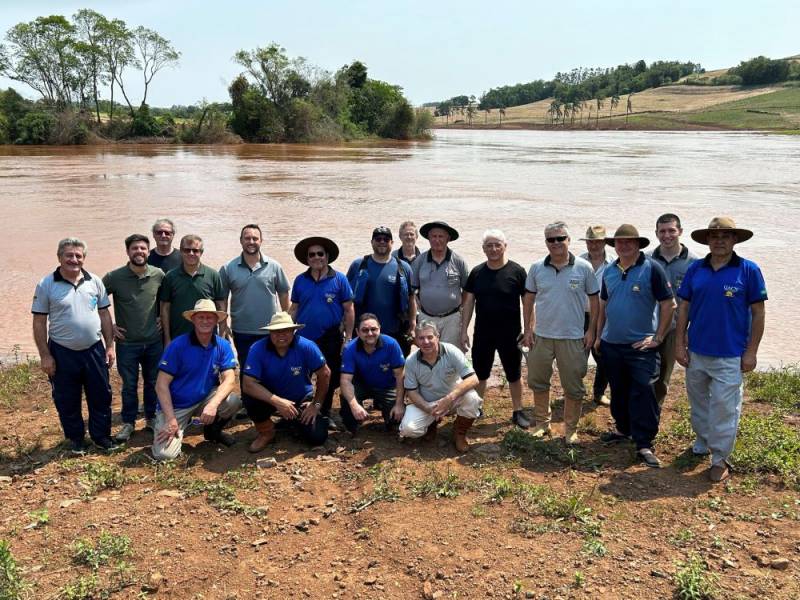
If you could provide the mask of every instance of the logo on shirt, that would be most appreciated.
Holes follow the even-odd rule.
[[[298,366],[294,366],[290,367],[290,369],[293,377],[300,376],[302,371],[302,367]]]
[[[335,294],[333,293],[325,293],[325,298],[327,303],[331,304],[334,302],[335,298]]]
[[[160,366],[166,366],[168,365],[168,361],[167,360],[163,360],[161,361],[160,362]]]
[[[641,292],[641,289],[639,285],[638,284],[634,284],[631,289],[632,289],[632,292],[639,293]]]
[[[393,284],[396,282],[396,275],[389,275],[387,278],[388,281]]]
[[[384,372],[388,372],[390,369],[390,364],[388,363],[383,363],[379,365],[379,368]]]
[[[580,281],[579,279],[574,279],[574,278],[569,280],[569,287],[574,290],[578,288]]]
[[[94,296],[89,299],[89,304],[90,310],[94,310],[96,309],[98,304],[98,298]]]
[[[725,285],[723,286],[724,290],[724,293],[725,297],[731,298],[735,296],[740,290],[741,289],[736,286],[729,285]]]

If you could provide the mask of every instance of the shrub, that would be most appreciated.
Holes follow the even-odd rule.
[[[15,559],[11,551],[9,542],[5,540],[0,540],[0,600],[16,600],[22,597],[28,587],[20,573]]]
[[[17,123],[18,133],[18,137],[15,143],[20,144],[43,144],[49,141],[56,122],[55,118],[50,112],[36,111],[30,111]]]
[[[717,576],[707,573],[707,567],[702,558],[694,554],[689,557],[687,561],[678,563],[678,570],[675,575],[674,581],[676,586],[675,594],[678,600],[712,600],[716,594]]]
[[[785,81],[789,75],[790,65],[788,61],[784,59],[773,60],[763,56],[760,56],[747,61],[743,61],[736,67],[729,70],[729,74],[741,76],[743,85],[758,85],[767,84]]]
[[[750,395],[754,400],[766,402],[780,409],[794,411],[800,409],[800,367],[794,365],[765,371],[754,371],[746,375],[746,386]]]

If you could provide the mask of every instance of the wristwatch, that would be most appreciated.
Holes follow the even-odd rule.
[[[314,402],[313,404],[314,408],[319,409],[321,408],[321,403],[319,402]]]
[[[658,345],[659,345],[663,342],[662,338],[656,335],[653,335],[651,339],[652,341]]]

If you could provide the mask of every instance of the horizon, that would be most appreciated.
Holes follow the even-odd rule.
[[[417,106],[463,94],[479,97],[489,89],[553,77],[576,68],[612,68],[625,63],[679,60],[698,63],[708,71],[731,67],[758,55],[782,59],[799,54],[794,25],[800,17],[800,5],[783,0],[771,0],[758,5],[714,1],[698,6],[685,0],[670,3],[667,14],[657,6],[643,6],[620,0],[590,7],[574,0],[557,6],[534,3],[511,2],[505,12],[488,11],[476,2],[431,4],[414,0],[397,9],[394,5],[356,1],[341,7],[314,0],[299,7],[283,0],[268,7],[251,0],[234,1],[226,5],[228,17],[223,19],[210,2],[175,2],[165,5],[154,0],[133,0],[124,6],[109,0],[91,3],[56,0],[29,0],[6,2],[0,21],[1,38],[16,24],[59,13],[69,19],[80,8],[92,8],[109,18],[121,18],[131,27],[142,25],[161,33],[182,55],[177,69],[164,69],[154,79],[148,99],[149,106],[167,108],[176,105],[193,105],[205,99],[211,102],[229,101],[227,86],[243,70],[231,59],[236,51],[277,42],[292,57],[303,56],[312,65],[331,73],[357,59],[367,65],[369,77],[400,86],[411,103]],[[20,82],[0,76],[0,88],[12,87],[25,97],[38,100],[38,94]],[[126,73],[133,90],[132,101],[141,100],[135,72]],[[273,31],[262,23],[280,23]],[[528,56],[539,57],[532,68]]]

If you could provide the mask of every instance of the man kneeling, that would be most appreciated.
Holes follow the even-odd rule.
[[[461,351],[454,345],[440,341],[438,327],[432,321],[423,321],[415,328],[415,340],[419,349],[410,355],[406,362],[404,382],[406,401],[408,405],[399,429],[400,437],[433,439],[439,422],[446,415],[457,414],[454,429],[454,443],[458,452],[466,452],[469,447],[465,436],[476,418],[480,416],[483,401],[475,390],[478,384],[478,379]]]
[[[277,312],[265,328],[269,333],[269,337],[257,342],[251,347],[243,372],[243,390],[246,395],[246,409],[258,433],[248,450],[254,453],[262,451],[275,438],[274,424],[270,417],[277,411],[302,439],[312,446],[322,445],[327,440],[329,419],[320,410],[329,385],[330,371],[320,350],[314,342],[294,334],[303,325],[294,323],[288,312]],[[316,391],[311,380],[311,375],[316,375]]]
[[[387,431],[396,426],[404,414],[403,371],[405,360],[399,344],[394,338],[381,333],[380,324],[376,315],[371,313],[362,313],[356,330],[359,337],[346,345],[343,353],[340,383],[340,400],[342,421],[349,432],[355,437],[359,423],[365,419],[368,413],[362,406],[365,399],[372,399],[374,407],[381,411]]]
[[[184,431],[193,417],[198,416],[204,427],[204,439],[230,446],[235,443],[234,437],[222,430],[241,406],[241,399],[234,393],[236,364],[230,342],[215,334],[216,325],[228,316],[224,311],[217,311],[213,301],[206,299],[197,300],[193,310],[184,311],[183,316],[193,324],[194,331],[176,337],[167,347],[160,361],[156,387],[158,402],[154,431],[153,455],[156,460],[167,460],[176,458],[180,454]]]

